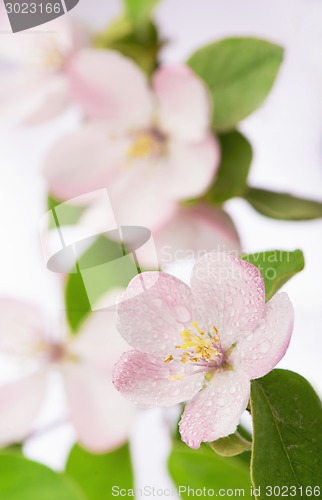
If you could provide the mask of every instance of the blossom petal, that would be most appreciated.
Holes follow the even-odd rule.
[[[63,75],[58,77],[58,75],[54,78],[50,76],[43,80],[41,85],[33,99],[29,101],[29,104],[33,103],[33,109],[28,114],[23,121],[23,125],[39,125],[55,118],[64,112],[70,104],[70,95],[66,79]]]
[[[161,67],[155,74],[153,80],[153,87],[158,100],[159,108],[159,124],[162,130],[166,133],[174,136],[181,140],[196,141],[202,140],[206,134],[209,127],[210,120],[211,106],[209,95],[205,86],[197,75],[188,66],[169,66]]]
[[[79,442],[86,448],[94,452],[104,452],[118,447],[128,439],[135,408],[117,392],[112,383],[110,370],[109,366],[106,373],[97,370],[95,366],[90,363],[66,363],[62,368],[67,396],[70,407],[71,419],[77,433]]]
[[[22,70],[16,70],[12,71],[3,71],[0,76],[0,116],[1,122],[10,123],[20,122],[26,125],[34,125],[39,124],[54,118],[64,111],[67,107],[69,103],[69,93],[66,80],[63,76],[51,76],[39,75],[35,73],[27,73]]]
[[[249,378],[244,374],[234,371],[220,371],[214,375],[207,387],[200,392],[191,402],[187,404],[179,425],[182,440],[189,446],[196,449],[200,446],[201,442],[211,442],[234,433],[236,430],[240,417],[246,408],[249,400],[250,392],[250,385]]]
[[[204,139],[198,142],[192,142],[170,141],[168,148],[168,156],[164,163],[161,173],[162,174],[163,186],[164,191],[172,198],[180,200],[204,194],[213,181],[219,165],[220,153],[217,141],[213,135],[208,134]]]
[[[116,169],[122,164],[124,151],[122,142],[115,140],[110,140],[107,129],[100,124],[93,123],[81,127],[78,131],[61,140],[51,151],[46,160],[44,171],[44,176],[49,186],[49,190],[60,199],[67,200],[92,191],[106,187],[107,184],[115,174]]]
[[[36,345],[43,340],[45,332],[45,321],[40,312],[36,307],[18,300],[3,297],[0,301],[0,353],[15,356],[28,356],[33,352]]]
[[[122,169],[118,171],[118,175],[108,185],[108,192],[115,215],[119,225],[139,225],[144,226],[152,230],[157,228],[170,218],[175,209],[176,204],[174,200],[168,199],[164,190],[160,187],[159,178],[156,171],[158,167],[149,164],[141,163],[135,165],[127,164],[125,156],[125,161]]]
[[[232,250],[240,252],[240,241],[235,227],[229,215],[220,208],[210,207],[203,202],[195,206],[182,206],[178,207],[173,217],[156,231],[153,233],[154,241],[157,251],[159,262],[161,266],[167,266],[175,261],[177,262],[189,260],[194,261],[198,260],[199,256],[212,251],[228,252]],[[153,261],[154,254],[146,252],[142,257],[144,262],[149,266]]]
[[[44,375],[44,371],[39,371],[31,375],[22,379],[0,386],[0,444],[3,446],[22,441],[32,429],[33,422],[39,413],[45,394],[47,379]]]
[[[163,359],[149,354],[133,350],[123,354],[123,355],[115,367],[113,381],[116,389],[138,406],[147,408],[155,406],[160,406],[167,407],[191,399],[202,387],[205,375],[201,374],[188,375],[183,373],[183,365],[178,362],[165,363]]]
[[[118,329],[125,340],[135,349],[161,357],[166,357],[175,351],[175,346],[181,340],[179,334],[185,328],[193,322],[193,308],[191,291],[189,287],[175,277],[165,273],[151,272],[145,272],[135,277],[130,283],[127,289],[122,296],[122,301],[118,307]]]
[[[73,364],[69,363],[65,364],[63,370],[67,392],[71,408],[72,420],[78,434],[80,442],[88,449],[98,452],[114,448],[124,442],[128,437],[134,413],[134,409],[132,405],[118,394],[112,383],[112,373],[116,362],[128,346],[117,330],[115,310],[96,310],[82,325],[78,335],[70,340],[68,348],[69,353],[77,359],[78,363]],[[122,290],[116,289],[106,294],[102,301],[114,303]]]
[[[292,305],[286,293],[281,293],[276,295],[267,303],[265,315],[254,332],[250,332],[240,339],[236,347],[231,354],[231,360],[233,365],[246,372],[251,379],[262,377],[272,370],[283,357],[287,349],[292,335],[294,319],[294,313]]]
[[[263,277],[257,267],[227,254],[212,252],[202,257],[194,268],[192,278],[192,292],[200,320],[204,326],[211,331],[214,325],[218,330],[223,347],[228,348],[243,336],[243,332],[254,330],[263,316],[265,309],[265,290]]]
[[[116,131],[147,126],[150,120],[152,111],[152,100],[148,85],[147,79],[142,71],[134,62],[117,52],[102,50],[86,49],[81,51],[72,59],[69,69],[69,76],[73,95],[88,115],[93,118],[105,119],[109,124]]]
[[[129,349],[128,345],[117,330],[116,323],[116,312],[112,309],[110,310],[99,310],[92,312],[87,320],[83,323],[77,336],[74,336],[69,343],[68,350],[80,360],[94,365],[98,370],[103,369],[105,373],[110,373],[111,378],[115,364],[123,352]],[[115,290],[106,294],[103,300],[113,304],[121,294],[121,290]]]

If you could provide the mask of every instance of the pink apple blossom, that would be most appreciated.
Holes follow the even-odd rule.
[[[239,236],[232,220],[226,212],[218,207],[213,207],[205,203],[201,202],[192,206],[182,205],[178,206],[171,220],[162,225],[153,234],[154,242],[156,249],[160,267],[165,270],[175,262],[178,266],[182,263],[185,267],[190,261],[191,264],[196,262],[200,256],[211,251],[230,252],[232,251],[239,255],[241,249]],[[154,261],[150,260],[148,252],[141,254],[142,260],[150,270],[152,268],[148,265]]]
[[[0,39],[0,120],[6,123],[11,122],[19,122],[26,125],[34,125],[54,118],[67,109],[72,101],[71,89],[68,76],[68,68],[75,54],[84,47],[89,46],[89,37],[85,29],[75,21],[71,21],[65,16],[47,24],[22,33],[10,34],[2,33]],[[0,10],[0,30],[9,32],[9,22],[3,7]]]
[[[187,404],[180,422],[180,432],[183,440],[192,448],[198,448],[202,442],[210,442],[235,432],[240,417],[248,404],[250,392],[250,380],[261,377],[273,369],[286,352],[293,328],[293,310],[287,295],[283,292],[278,294],[266,304],[264,283],[260,271],[253,265],[227,254],[209,253],[201,258],[194,268],[190,288],[175,277],[164,273],[158,273],[157,281],[154,273],[145,273],[134,278],[124,293],[126,300],[118,305],[118,327],[123,337],[135,349],[124,354],[116,365],[114,373],[114,384],[121,393],[141,407],[168,406],[190,400]],[[138,286],[146,288],[142,295],[133,295]],[[149,286],[153,278],[154,284]]]
[[[154,229],[172,216],[179,201],[202,195],[213,181],[219,162],[219,148],[216,138],[209,132],[211,107],[208,93],[202,81],[186,66],[163,66],[154,73],[151,86],[146,76],[134,62],[114,51],[87,49],[74,56],[68,71],[74,97],[78,101],[89,118],[88,122],[80,126],[78,130],[60,141],[48,156],[44,172],[50,191],[59,199],[67,200],[103,187],[107,188],[118,224],[123,225],[139,224]]]
[[[232,220],[226,212],[219,207],[213,207],[204,202],[200,202],[191,206],[182,204],[178,205],[171,219],[166,221],[152,232],[153,244],[140,247],[140,265],[146,269],[159,269],[166,270],[173,264],[184,267],[189,264],[192,266],[200,256],[214,250],[224,252],[235,252],[237,256],[241,250],[239,236]],[[86,210],[77,223],[77,228],[83,229],[91,234],[99,234],[106,232],[108,221],[112,225],[114,221],[109,221],[107,205],[105,196],[99,196]]]
[[[0,299],[0,354],[5,359],[15,360],[19,369],[14,378],[0,385],[0,445],[6,445],[23,440],[32,430],[34,421],[38,414],[44,401],[48,380],[51,373],[58,370],[63,378],[69,409],[71,421],[76,431],[80,443],[89,450],[97,452],[111,449],[121,444],[127,439],[133,414],[133,406],[118,394],[112,383],[112,367],[127,345],[117,332],[115,324],[115,315],[110,311],[100,311],[93,314],[84,322],[78,335],[61,338],[56,334],[47,334],[46,329],[46,322],[40,311],[31,305],[10,299]]]

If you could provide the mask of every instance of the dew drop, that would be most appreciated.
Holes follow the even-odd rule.
[[[153,300],[154,307],[155,305],[158,308],[162,308],[163,304],[163,302],[161,298],[157,298]]]
[[[180,388],[176,387],[177,388],[173,388],[170,390],[171,396],[175,396],[174,397],[180,394]]]
[[[185,323],[191,320],[191,316],[190,312],[186,307],[182,306],[177,306],[175,309],[175,316],[178,321],[182,323]]]
[[[271,345],[270,342],[266,341],[267,342],[262,343],[259,348],[260,352],[263,354],[269,353],[268,352],[269,350]]]

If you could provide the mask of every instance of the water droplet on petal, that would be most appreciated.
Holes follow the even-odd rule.
[[[182,323],[185,323],[191,320],[191,315],[190,311],[184,306],[180,305],[176,307],[175,308],[174,312],[177,320]]]
[[[157,298],[153,300],[154,307],[155,305],[158,308],[162,308],[163,304],[163,302],[161,298]]]
[[[267,342],[262,343],[259,348],[260,352],[263,354],[269,353],[268,352],[269,350],[271,345],[270,342],[266,341]]]

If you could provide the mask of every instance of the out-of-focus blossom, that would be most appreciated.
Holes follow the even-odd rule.
[[[112,372],[114,364],[127,345],[117,332],[115,324],[115,315],[110,311],[100,311],[93,314],[86,320],[77,336],[60,339],[58,335],[46,334],[46,323],[39,310],[27,304],[9,299],[0,299],[0,353],[2,357],[16,359],[22,371],[19,378],[0,385],[0,445],[6,445],[23,440],[33,428],[33,423],[39,412],[44,401],[48,377],[52,370],[59,370],[63,378],[69,407],[71,421],[75,429],[80,443],[85,447],[95,452],[111,449],[121,444],[127,439],[133,415],[133,406],[118,394],[112,383]]]
[[[137,65],[117,52],[87,49],[80,52],[72,61],[68,71],[73,93],[90,120],[76,132],[60,141],[48,156],[45,168],[45,175],[50,191],[59,199],[66,200],[103,187],[107,189],[117,221],[120,225],[141,224],[154,230],[171,217],[176,209],[178,201],[202,195],[213,181],[219,162],[219,149],[215,136],[209,132],[211,108],[208,93],[202,82],[187,66],[160,67],[154,74],[151,87],[146,77]]]
[[[153,246],[148,245],[140,249],[140,264],[146,269],[153,269],[160,268],[167,271],[174,264],[183,268],[192,267],[199,257],[212,251],[233,252],[238,256],[241,252],[239,236],[231,218],[224,210],[218,207],[213,207],[204,202],[200,202],[191,206],[182,204],[178,205],[172,217],[152,232]],[[109,222],[113,227],[113,221],[109,220],[105,197],[98,197],[98,200],[91,204],[78,221],[77,229],[97,234],[106,231],[105,227]]]
[[[212,251],[231,252],[240,253],[240,242],[238,234],[233,222],[228,214],[220,208],[211,207],[205,203],[198,203],[198,205],[190,206],[179,205],[173,217],[157,230],[153,233],[159,264],[161,268],[166,269],[174,263],[185,265],[189,263],[194,263],[203,255]],[[153,262],[148,253],[141,255],[143,262],[145,262],[147,267]]]
[[[0,39],[0,120],[5,123],[18,122],[28,125],[34,125],[54,118],[67,109],[72,100],[71,89],[68,76],[68,68],[76,53],[83,48],[89,45],[89,36],[85,29],[78,23],[74,21],[69,21],[65,16],[47,24],[22,33],[8,34],[2,33]],[[0,13],[0,26],[2,31],[8,31],[9,22],[2,6]]]
[[[198,448],[201,442],[210,442],[235,432],[240,417],[248,404],[250,392],[250,380],[261,377],[273,369],[286,352],[293,328],[293,309],[285,292],[278,294],[266,304],[263,278],[255,266],[227,254],[209,253],[200,259],[194,269],[190,288],[176,278],[165,273],[158,273],[157,281],[154,273],[145,273],[133,279],[124,294],[125,301],[118,306],[118,327],[123,337],[135,350],[123,354],[114,371],[114,382],[117,389],[141,407],[167,406],[193,399],[186,406],[180,424],[181,437],[191,448]],[[147,288],[141,295],[133,296],[138,286]],[[148,286],[153,278],[155,284]]]

